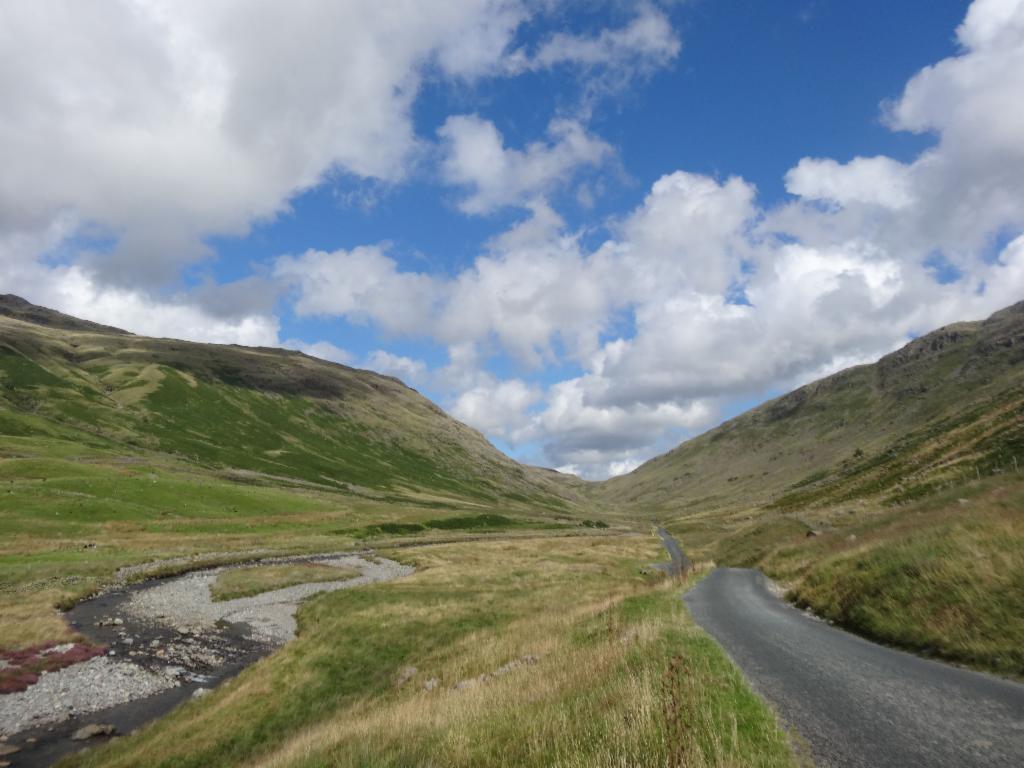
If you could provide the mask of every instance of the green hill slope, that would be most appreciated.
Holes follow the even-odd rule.
[[[1024,302],[982,321],[950,325],[918,339],[874,364],[852,368],[808,385],[750,411],[595,489],[599,501],[637,519],[658,518],[681,537],[693,553],[725,565],[759,567],[781,583],[793,601],[846,628],[888,643],[1006,674],[1024,676],[1024,658],[1019,641],[1024,627],[1024,391]]]
[[[639,514],[670,517],[768,507],[781,511],[803,510],[870,498],[885,503],[902,503],[960,481],[1015,469],[1024,459],[1024,301],[997,313],[984,322],[956,323],[923,336],[875,363],[848,369],[757,407],[649,462],[627,475],[612,479],[598,488],[598,498]]]
[[[154,452],[182,459],[201,467],[232,470],[294,480],[377,498],[421,496],[455,497],[486,502],[510,499],[550,508],[564,508],[576,484],[562,475],[521,466],[499,452],[478,432],[448,417],[441,409],[396,379],[323,361],[293,351],[204,344],[142,337],[62,315],[8,295],[0,298],[0,435],[57,438],[88,448],[132,454]]]

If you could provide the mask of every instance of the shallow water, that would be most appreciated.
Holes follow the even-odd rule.
[[[178,685],[156,694],[93,712],[77,715],[67,720],[22,731],[8,739],[8,744],[21,747],[20,752],[4,757],[15,768],[36,768],[50,765],[66,754],[107,741],[111,737],[98,737],[84,741],[74,741],[70,736],[78,729],[87,724],[110,724],[116,727],[115,735],[124,735],[165,714],[192,697],[198,688],[213,688],[279,647],[281,643],[261,640],[250,624],[219,621],[214,628],[185,632],[179,631],[173,617],[162,620],[140,617],[136,611],[127,610],[128,604],[142,592],[166,586],[171,580],[188,579],[203,570],[189,574],[150,580],[111,591],[81,602],[65,613],[70,625],[91,642],[108,646],[121,659],[161,674],[177,671]],[[385,581],[412,572],[410,568],[385,560],[372,562],[364,560],[367,569],[361,577],[318,585],[331,592],[341,584],[356,586],[367,582],[366,577],[384,565],[396,566],[392,573],[375,573],[372,581]],[[338,558],[342,553],[269,559],[262,562],[322,561],[326,558]],[[114,616],[123,621],[119,626],[102,622]],[[175,650],[186,652],[190,658],[183,660]],[[219,659],[216,664],[209,663],[214,655]],[[132,638],[132,644],[125,643],[125,636]],[[35,744],[25,743],[34,738]]]
[[[8,739],[8,743],[21,747],[22,751],[4,758],[15,768],[41,768],[51,765],[64,755],[91,746],[103,743],[107,738],[99,737],[84,741],[74,741],[70,737],[78,728],[91,723],[114,724],[117,734],[124,735],[163,715],[190,698],[198,688],[211,688],[236,675],[250,664],[273,651],[274,647],[248,639],[248,627],[243,624],[221,626],[218,635],[232,651],[225,654],[225,663],[216,668],[192,673],[194,679],[180,678],[180,685],[157,694],[94,712],[77,716],[62,722],[23,731]],[[131,658],[132,662],[149,669],[159,670],[176,665],[172,661],[158,658],[150,652],[149,643],[158,639],[163,647],[178,634],[173,629],[139,621],[121,609],[134,593],[163,583],[163,579],[154,579],[84,601],[67,612],[68,621],[75,629],[92,642],[111,646],[120,655],[124,646],[119,643],[119,633],[123,630],[135,639],[135,646],[146,655]],[[107,616],[120,616],[125,622],[119,626],[96,626],[97,622]],[[36,744],[30,746],[25,743],[28,738],[37,738]]]

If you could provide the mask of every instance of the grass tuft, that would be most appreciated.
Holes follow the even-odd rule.
[[[355,568],[330,566],[313,563],[294,563],[290,564],[259,566],[229,569],[220,573],[210,589],[212,600],[217,601],[225,601],[254,595],[300,584],[338,581],[358,577],[361,572]]]

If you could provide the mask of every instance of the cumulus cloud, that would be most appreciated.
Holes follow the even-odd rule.
[[[651,297],[684,285],[710,293],[724,292],[735,277],[747,247],[744,229],[755,218],[754,187],[740,178],[733,177],[721,183],[707,176],[676,171],[656,181],[644,202],[623,224],[620,240],[630,249],[636,267],[633,271],[642,283],[633,289],[638,297]]]
[[[845,205],[852,203],[873,204],[896,210],[905,208],[913,202],[911,183],[908,167],[888,157],[880,156],[870,158],[858,157],[846,164],[840,164],[834,160],[805,158],[786,174],[786,189],[792,194],[811,200],[823,200]]]
[[[542,390],[518,379],[499,381],[490,379],[461,393],[451,407],[452,415],[491,436],[515,443],[528,439],[531,417],[527,411],[542,398]]]
[[[375,350],[361,358],[325,339],[310,343],[299,339],[289,339],[281,343],[283,347],[297,350],[314,357],[324,360],[359,368],[363,368],[400,379],[407,384],[418,384],[426,378],[427,367],[425,362],[405,356],[393,354],[385,350]]]
[[[138,334],[157,337],[169,336],[191,341],[252,346],[277,346],[279,323],[276,317],[257,313],[243,313],[226,317],[205,310],[185,296],[156,299],[142,291],[100,284],[91,273],[75,265],[49,268],[30,262],[0,274],[0,293],[16,293],[33,302],[71,315],[122,328]],[[0,256],[5,251],[0,243]]]
[[[390,353],[385,350],[374,350],[364,359],[361,366],[383,374],[401,379],[405,384],[417,384],[425,380],[427,369],[426,363],[421,360]]]
[[[380,246],[363,246],[352,249],[329,252],[311,250],[297,257],[287,256],[277,259],[273,276],[297,287],[295,311],[300,316],[344,316],[356,322],[373,321],[388,332],[414,334],[424,330],[426,320],[432,314],[437,282],[427,275],[399,271],[397,264]]]
[[[243,234],[253,220],[283,211],[291,194],[315,184],[330,170],[391,180],[400,179],[416,143],[408,116],[418,86],[420,63],[469,31],[486,30],[497,43],[485,53],[450,53],[438,62],[467,76],[493,65],[513,31],[501,2],[462,0],[440,4],[410,3],[399,13],[390,5],[360,0],[345,3],[311,2],[292,7],[276,4],[173,2],[106,2],[101,14],[93,4],[14,2],[5,11],[5,43],[0,49],[0,88],[6,103],[0,119],[0,143],[5,149],[5,169],[0,185],[4,229],[35,228],[67,209],[107,229],[118,240],[115,251],[94,264],[109,283],[158,285],[174,278],[180,266],[207,254],[201,239],[211,233]]]
[[[472,266],[449,280],[400,269],[398,262],[377,245],[333,252],[310,251],[298,257],[283,257],[277,260],[273,275],[293,286],[298,315],[337,316],[356,322],[371,322],[390,333],[432,337],[452,349],[470,350],[475,344],[495,342],[532,368],[557,357],[556,345],[580,357],[597,349],[599,337],[615,292],[614,280],[601,276],[610,264],[601,254],[589,256],[580,249],[576,236],[561,234],[562,220],[544,204],[536,204],[529,218],[491,242],[488,252],[477,258]],[[463,353],[462,364],[471,357]]]
[[[908,82],[900,98],[884,106],[887,124],[895,130],[935,134],[937,144],[906,165],[885,157],[859,158],[843,165],[826,159],[804,159],[786,176],[789,190],[805,199],[834,201],[834,207],[808,206],[802,200],[773,213],[764,229],[790,232],[810,244],[831,243],[841,239],[870,238],[893,253],[924,259],[936,252],[967,272],[978,253],[991,246],[995,233],[1018,230],[1024,225],[1024,140],[1024,114],[1015,105],[1024,89],[1024,4],[1018,0],[976,0],[957,32],[962,51],[920,71]]]
[[[512,73],[509,47],[519,27],[541,8],[528,0],[448,0],[438,3],[311,0],[300,4],[142,0],[115,0],[101,5],[76,2],[37,3],[25,0],[7,4],[0,58],[0,88],[6,107],[0,115],[0,146],[4,147],[4,173],[0,179],[0,231],[42,231],[62,212],[73,211],[81,222],[102,228],[115,242],[114,252],[95,257],[93,265],[105,282],[153,288],[175,280],[182,266],[211,255],[203,239],[212,234],[245,235],[252,223],[287,211],[289,198],[337,173],[394,182],[403,179],[420,148],[409,114],[426,72],[467,80]],[[671,29],[661,14],[647,7],[626,29],[601,33],[588,43],[557,35],[543,49],[537,67],[574,59],[611,63],[629,57],[657,58],[670,43]],[[554,156],[605,151],[577,125],[553,124]]]
[[[557,118],[548,126],[548,141],[531,143],[522,150],[506,148],[502,137],[493,123],[474,115],[450,116],[438,132],[444,144],[445,157],[442,163],[442,175],[448,183],[468,188],[469,193],[459,204],[460,209],[469,214],[484,214],[505,206],[516,205],[523,206],[569,180],[578,167],[599,165],[613,154],[610,145],[590,135],[578,121]]]
[[[626,25],[617,29],[605,29],[591,36],[559,32],[546,39],[531,53],[521,48],[509,54],[504,61],[504,68],[510,72],[537,71],[563,66],[583,67],[587,69],[606,68],[605,77],[591,85],[607,88],[621,87],[635,77],[664,66],[677,57],[681,49],[681,42],[666,15],[650,3],[644,2],[639,5],[633,19]]]
[[[346,365],[350,365],[353,360],[352,354],[330,342],[322,340],[315,342],[309,343],[299,339],[289,339],[282,343],[283,347],[296,350],[319,359]]]
[[[555,465],[573,464],[586,476],[599,476],[607,474],[610,463],[632,458],[631,454],[637,454],[645,459],[650,457],[652,450],[667,433],[709,426],[715,411],[707,401],[691,400],[681,404],[673,401],[611,405],[601,403],[600,392],[609,382],[601,376],[587,375],[555,384],[548,392],[543,410],[534,421],[534,433],[543,443],[546,454]]]
[[[312,0],[295,7],[272,3],[117,0],[101,5],[72,2],[40,3],[16,0],[5,8],[0,57],[0,88],[6,108],[0,114],[0,144],[4,149],[4,171],[0,181],[0,259],[11,276],[11,241],[48,243],[29,255],[42,260],[60,246],[93,284],[158,301],[177,286],[183,268],[215,255],[207,243],[210,235],[245,235],[253,224],[288,212],[290,199],[308,188],[342,176],[388,184],[401,182],[423,157],[424,140],[415,135],[410,112],[425,77],[472,82],[483,77],[505,77],[523,71],[520,54],[510,48],[520,26],[555,6],[526,0],[456,0],[440,3]],[[555,120],[545,141],[517,150],[502,150],[508,187],[502,192],[470,165],[461,170],[476,208],[521,204],[528,195],[547,191],[578,166],[602,162],[610,150],[578,123]],[[547,40],[534,67],[551,67],[574,58],[588,64],[664,60],[672,32],[664,16],[644,5],[630,25],[585,39],[563,34]],[[255,279],[224,289],[211,283],[192,293],[193,310],[222,322],[259,315],[271,326],[278,286]],[[181,306],[187,299],[179,290],[171,304]],[[30,284],[7,281],[23,294]]]

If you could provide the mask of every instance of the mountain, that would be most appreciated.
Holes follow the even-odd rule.
[[[316,359],[295,351],[206,344],[142,337],[39,307],[15,296],[0,296],[0,435],[58,438],[88,448],[130,455],[147,452],[166,454],[209,468],[296,481],[377,498],[466,499],[482,502],[513,501],[554,509],[566,508],[582,483],[550,471],[520,466],[493,447],[480,433],[447,416],[440,408],[395,378]]]
[[[788,511],[835,505],[857,499],[875,499],[886,504],[903,503],[954,482],[1015,469],[1024,461],[1024,305],[1022,301],[980,322],[957,323],[935,330],[873,364],[854,367],[807,385],[749,411],[601,486],[597,494],[605,504],[628,509],[639,515],[678,518],[698,513],[710,519],[717,514],[760,508]]]
[[[494,448],[480,433],[447,416],[441,409],[396,379],[313,358],[296,351],[194,343],[142,337],[39,307],[15,296],[0,296],[0,435],[47,436],[126,455],[144,452],[167,454],[209,468],[313,484],[375,498],[465,499],[488,503],[502,500],[554,509],[596,506],[615,516],[677,518],[699,513],[705,521],[749,509],[802,510],[872,497],[887,504],[902,503],[958,480],[1009,470],[1024,460],[1024,301],[983,321],[952,324],[919,338],[874,364],[854,367],[798,389],[735,418],[622,476],[591,485],[552,471],[521,466]]]

